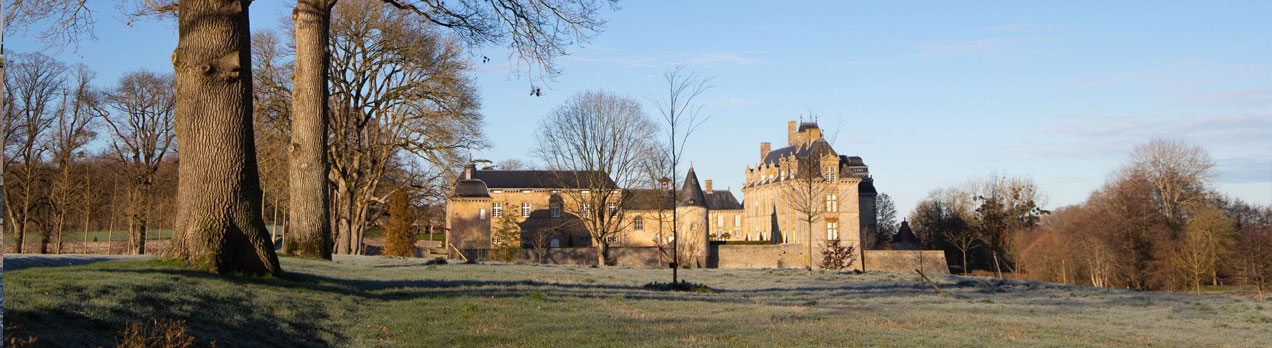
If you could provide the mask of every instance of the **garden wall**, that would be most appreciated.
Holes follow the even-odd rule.
[[[865,255],[865,266],[868,271],[885,271],[903,273],[912,273],[916,269],[928,274],[948,274],[949,270],[943,250],[866,250]]]

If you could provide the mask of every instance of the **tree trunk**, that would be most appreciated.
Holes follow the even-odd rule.
[[[148,223],[150,200],[149,201],[150,191],[149,184],[150,180],[144,178],[142,186],[137,193],[139,204],[133,209],[137,209],[134,216],[136,229],[131,231],[133,244],[130,246],[132,255],[144,255],[149,224]]]
[[[260,214],[261,193],[251,118],[252,98],[249,12],[248,1],[201,0],[183,0],[178,3],[178,26],[180,39],[172,58],[177,82],[176,87],[175,128],[182,157],[178,167],[179,177],[176,223],[173,239],[165,253],[167,257],[205,266],[215,273],[281,274],[277,257]]]
[[[609,247],[608,243],[602,242],[598,242],[598,266],[608,266],[607,261],[609,257]]]
[[[57,227],[56,231],[54,248],[55,254],[61,254],[63,242],[63,233],[65,221],[65,212],[63,208],[63,211],[58,213],[58,218]]]
[[[331,259],[332,250],[331,221],[329,215],[329,191],[327,183],[327,125],[329,118],[327,85],[329,56],[328,48],[331,9],[336,0],[297,0],[292,16],[295,28],[296,56],[293,76],[292,107],[292,130],[290,150],[289,190],[292,203],[290,207],[294,229],[293,249],[289,249],[290,254],[308,258]]]
[[[967,258],[967,251],[968,250],[965,249],[961,250],[962,255],[961,259],[963,268],[961,271],[964,275],[968,273]]]
[[[1000,266],[998,259],[996,250],[992,251],[993,259],[994,260],[996,277],[1000,279],[1002,279],[1001,267]]]

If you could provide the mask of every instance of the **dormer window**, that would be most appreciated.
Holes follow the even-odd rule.
[[[837,172],[836,168],[832,167],[826,167],[825,170],[825,174],[826,180],[831,181],[835,181]]]

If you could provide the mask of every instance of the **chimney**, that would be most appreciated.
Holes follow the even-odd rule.
[[[709,180],[705,180],[705,192],[707,193],[711,193],[712,191],[712,180],[708,179]]]
[[[763,142],[760,144],[761,148],[761,153],[760,160],[763,161],[764,159],[771,150],[771,143],[769,142]]]
[[[788,121],[788,145],[796,145],[796,135],[798,126],[796,121]]]

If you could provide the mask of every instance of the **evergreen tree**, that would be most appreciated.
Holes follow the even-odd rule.
[[[412,232],[413,212],[409,202],[408,193],[404,190],[399,189],[392,194],[390,202],[390,220],[386,236],[386,248],[385,253],[389,255],[407,257],[415,255],[415,239]]]

